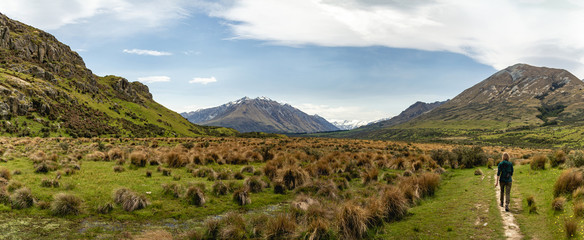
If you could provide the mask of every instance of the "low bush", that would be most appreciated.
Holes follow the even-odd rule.
[[[464,168],[471,168],[479,166],[484,166],[488,159],[485,152],[482,148],[478,146],[470,147],[462,146],[464,147],[459,147],[452,150],[453,153],[456,154],[456,159],[459,165]]]
[[[584,153],[581,151],[577,151],[573,154],[569,155],[569,157],[567,165],[571,167],[575,167],[578,168],[584,166]]]
[[[550,166],[553,168],[557,167],[560,165],[565,163],[567,159],[566,153],[565,152],[561,150],[558,150],[548,155],[548,159],[550,160]]]
[[[34,203],[34,198],[29,188],[24,187],[19,189],[18,189],[10,196],[11,204],[13,205],[11,205],[13,209],[22,209],[31,207]]]
[[[81,208],[82,200],[78,197],[74,195],[66,193],[59,193],[54,197],[54,201],[51,204],[50,210],[52,214],[60,216],[69,215],[77,215],[81,212]]]

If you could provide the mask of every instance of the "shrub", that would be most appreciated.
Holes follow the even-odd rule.
[[[566,234],[568,238],[574,237],[576,235],[578,227],[578,221],[575,219],[573,218],[569,218],[565,220],[565,224],[564,225]]]
[[[192,186],[187,189],[185,197],[189,203],[193,205],[200,206],[204,205],[206,201],[205,202],[205,197],[203,191],[199,188],[195,186]]]
[[[566,201],[566,199],[567,198],[559,196],[561,197],[556,197],[552,202],[552,209],[555,211],[563,211],[564,209],[564,205]]]
[[[531,161],[530,166],[532,170],[545,170],[545,165],[547,161],[547,157],[543,155],[537,155],[533,157]]]
[[[138,167],[144,167],[149,163],[147,154],[143,151],[133,151],[130,155],[129,157],[130,161],[131,164]]]
[[[281,213],[276,216],[272,218],[272,220],[268,222],[268,225],[266,229],[266,239],[294,239],[293,235],[297,227],[296,223],[290,215]]]
[[[574,154],[570,155],[569,156],[569,164],[566,164],[572,167],[580,167],[584,166],[584,153],[581,151],[576,151]]]
[[[262,181],[259,177],[255,176],[254,176],[247,178],[244,183],[244,186],[248,188],[250,192],[254,193],[258,193],[262,191],[263,191],[264,187],[265,189],[266,183]]]
[[[343,204],[340,209],[337,216],[337,220],[340,231],[345,238],[350,239],[360,239],[364,238],[366,233],[368,229],[368,221],[369,217],[364,209],[358,205],[351,201],[348,201]]]
[[[141,209],[145,208],[148,204],[147,199],[143,196],[136,193],[126,188],[119,188],[121,189],[117,189],[114,193],[114,202],[117,204],[121,205],[124,210],[130,212]]]
[[[581,171],[577,169],[568,169],[563,171],[554,185],[554,196],[558,196],[562,194],[570,194],[576,189],[584,184],[584,178]]]
[[[531,206],[535,204],[535,201],[533,196],[530,196],[526,198],[527,205],[530,207]]]
[[[221,181],[215,181],[212,187],[213,188],[213,192],[216,196],[225,195],[229,192],[229,188]]]
[[[394,186],[390,186],[383,192],[381,197],[381,201],[384,205],[383,210],[384,208],[384,218],[389,221],[398,220],[402,218],[407,214],[408,206],[408,201],[402,190]]]
[[[251,204],[251,199],[250,199],[248,190],[244,188],[242,188],[237,190],[236,190],[233,195],[233,200],[242,206],[244,205]]]
[[[442,149],[436,149],[438,150],[433,150],[430,152],[430,156],[437,164],[441,166],[445,166],[446,163],[456,159],[456,155],[448,150]]]
[[[96,210],[97,212],[98,213],[103,214],[107,214],[111,212],[113,209],[113,204],[111,203],[105,203],[107,204],[99,205]]]
[[[29,188],[24,187],[24,188],[17,189],[10,197],[13,209],[22,209],[30,207],[34,204],[34,198]]]
[[[78,215],[81,211],[81,206],[82,200],[78,197],[74,195],[66,193],[59,193],[54,197],[54,201],[51,203],[51,207],[50,209],[52,214],[61,216],[68,215]]]
[[[287,189],[291,190],[303,185],[309,180],[309,176],[307,172],[303,169],[299,167],[295,166],[293,167],[288,167],[282,170],[281,173],[281,178],[283,182]]]
[[[11,174],[9,170],[5,168],[1,168],[3,169],[0,169],[0,178],[4,178],[6,180],[10,180],[11,178]]]
[[[453,149],[453,153],[456,154],[456,159],[458,163],[461,167],[466,168],[472,168],[478,166],[484,166],[486,163],[488,158],[487,158],[486,154],[482,148],[478,146],[472,147],[460,147]]]

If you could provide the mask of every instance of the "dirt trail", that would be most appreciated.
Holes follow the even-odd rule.
[[[513,215],[513,209],[511,209],[510,213],[505,211],[504,207],[499,207],[500,201],[500,187],[495,187],[497,206],[502,216],[505,235],[507,239],[516,240],[518,240],[523,239],[523,235],[522,235]],[[494,180],[495,184],[497,180],[496,171],[495,169]],[[512,203],[513,205],[513,200]]]

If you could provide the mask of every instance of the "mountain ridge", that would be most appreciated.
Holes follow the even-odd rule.
[[[246,97],[212,108],[200,109],[196,111],[180,113],[182,116],[194,123],[209,126],[221,126],[233,128],[241,132],[257,132],[280,133],[322,132],[340,130],[325,119],[317,115],[309,115],[294,107],[288,104],[282,104],[270,99],[266,97],[260,97],[253,99]]]

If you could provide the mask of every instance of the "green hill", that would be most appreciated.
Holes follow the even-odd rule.
[[[0,120],[0,135],[17,136],[57,136],[90,137],[102,136],[119,137],[146,137],[163,136],[170,137],[179,136],[236,135],[236,131],[231,129],[199,126],[191,123],[176,113],[155,102],[150,93],[148,87],[138,82],[131,82],[121,77],[112,76],[98,77],[86,68],[82,58],[78,54],[49,34],[43,31],[10,19],[0,13]]]

